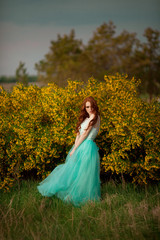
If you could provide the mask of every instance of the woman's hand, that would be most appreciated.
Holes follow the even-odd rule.
[[[74,147],[70,153],[70,156],[72,156],[75,150],[75,149]]]

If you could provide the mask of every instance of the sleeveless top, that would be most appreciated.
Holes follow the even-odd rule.
[[[87,137],[85,138],[87,139],[94,140],[96,137],[99,131],[100,127],[100,117],[99,115],[96,123],[95,126],[94,124],[90,131]],[[80,134],[80,135],[84,132],[85,128],[86,130],[89,124],[90,120],[89,118],[87,118],[81,123]]]

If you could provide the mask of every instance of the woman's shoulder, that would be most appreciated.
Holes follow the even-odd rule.
[[[89,116],[89,120],[90,120],[94,119],[95,115],[96,114],[91,114],[90,118]]]
[[[91,121],[93,118],[94,120],[95,114],[93,114],[88,118],[85,119],[89,119]],[[99,121],[100,120],[100,116],[99,114],[97,120]]]

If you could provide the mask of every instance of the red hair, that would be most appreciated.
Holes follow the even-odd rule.
[[[82,104],[79,118],[76,128],[76,132],[78,133],[79,132],[81,123],[88,117],[89,117],[89,115],[86,110],[86,102],[90,102],[91,106],[93,110],[94,117],[90,122],[87,129],[86,130],[91,126],[93,126],[97,121],[99,113],[99,109],[96,101],[92,96],[88,96],[90,97],[85,98]]]

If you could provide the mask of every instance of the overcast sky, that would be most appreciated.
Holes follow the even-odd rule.
[[[88,42],[96,28],[105,22],[107,23],[111,20],[116,26],[116,32],[119,33],[124,30],[137,33],[137,37],[142,41],[144,41],[143,36],[144,30],[148,27],[155,29],[160,30],[160,0],[77,0],[0,0],[0,76],[4,75],[8,76],[15,75],[15,71],[18,66],[20,61],[25,62],[27,70],[29,74],[36,74],[36,71],[33,66],[40,61],[49,50],[51,40],[56,40],[58,32],[61,35],[70,33],[71,29],[75,29],[76,38],[82,39],[84,43]]]

